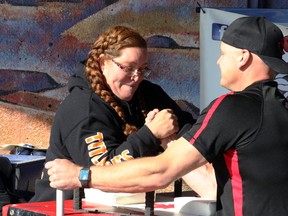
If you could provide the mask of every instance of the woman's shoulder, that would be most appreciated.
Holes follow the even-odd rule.
[[[162,87],[159,85],[148,80],[144,80],[140,83],[139,88],[141,90],[150,91],[154,92],[152,91],[163,91]]]

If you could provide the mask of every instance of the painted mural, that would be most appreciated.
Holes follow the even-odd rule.
[[[165,91],[184,109],[190,111],[196,118],[199,113],[199,16],[196,9],[200,4],[204,7],[247,7],[247,1],[231,0],[214,1],[178,0],[73,0],[0,0],[0,144],[11,143],[29,143],[36,146],[48,146],[50,128],[55,112],[67,93],[66,85],[69,77],[74,73],[78,64],[85,59],[92,44],[100,32],[113,25],[124,25],[134,28],[146,38],[149,46],[149,66],[153,71],[148,79],[162,86]]]
[[[196,116],[199,111],[199,79],[198,60],[199,56],[198,22],[199,17],[192,13],[196,5],[188,1],[164,1],[160,2],[152,1],[81,1],[77,0],[63,1],[39,1],[35,0],[15,1],[10,1],[0,1],[0,28],[1,32],[0,45],[0,81],[1,121],[0,144],[7,143],[20,143],[27,142],[36,145],[47,145],[49,138],[49,130],[55,111],[67,93],[66,85],[69,77],[75,72],[75,68],[86,56],[93,42],[100,32],[112,25],[127,25],[139,31],[148,41],[150,57],[150,66],[153,71],[149,79],[161,85],[173,99],[177,101],[185,109],[190,111]],[[43,132],[40,136],[39,132]]]

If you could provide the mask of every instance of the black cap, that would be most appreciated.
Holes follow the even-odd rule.
[[[222,42],[241,49],[246,49],[253,53],[258,55],[270,68],[276,72],[281,73],[288,73],[288,64],[282,59],[284,42],[283,34],[281,30],[273,23],[267,20],[263,17],[240,17],[232,22],[226,30],[222,38]]]

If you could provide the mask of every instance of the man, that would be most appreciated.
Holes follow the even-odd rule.
[[[149,191],[165,187],[174,180],[182,176],[188,177],[190,172],[208,162],[212,163],[214,167],[217,181],[217,215],[259,215],[263,216],[278,215],[288,215],[288,155],[288,135],[287,131],[288,119],[288,102],[278,90],[277,83],[273,81],[276,73],[288,73],[288,64],[282,60],[283,46],[283,34],[277,26],[261,17],[243,17],[233,21],[224,34],[221,43],[221,55],[217,63],[221,70],[221,85],[232,91],[215,100],[202,112],[194,126],[182,137],[170,144],[165,152],[155,157],[148,157],[127,162],[118,165],[105,167],[90,167],[91,179],[88,186],[110,191],[132,192]],[[63,189],[70,189],[82,187],[78,178],[81,168],[65,160],[56,160],[46,164],[52,187]]]

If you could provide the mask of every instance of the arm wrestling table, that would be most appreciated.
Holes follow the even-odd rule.
[[[173,199],[173,193],[161,193],[161,195],[156,197],[156,203],[153,199],[153,210],[155,206],[155,211],[147,211],[147,205],[152,205],[147,203],[143,204],[144,208],[140,209],[133,208],[120,206],[108,206],[101,204],[89,202],[82,200],[79,204],[77,198],[73,200],[65,200],[63,206],[63,215],[84,216],[96,215],[103,216],[114,216],[135,215],[142,215],[149,216],[153,215],[162,216],[170,216],[183,215],[178,213],[174,213],[174,206],[171,202]],[[39,202],[31,203],[9,204],[3,207],[3,216],[56,216],[57,200],[55,201]],[[190,193],[186,194],[190,196]]]
[[[96,214],[100,216],[127,215],[144,215],[144,213],[117,207],[109,206],[82,201],[83,209],[74,209],[73,204],[73,200],[65,200],[64,205],[64,215],[83,216],[88,216]],[[26,215],[33,216],[56,216],[56,201],[48,201],[46,202],[25,203],[17,204],[10,204],[3,207],[3,216],[22,216]]]

